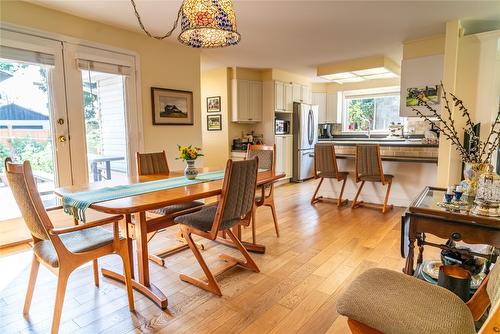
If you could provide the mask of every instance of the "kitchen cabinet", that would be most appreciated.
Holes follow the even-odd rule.
[[[301,99],[303,103],[311,104],[312,102],[312,92],[311,87],[302,85],[301,88]]]
[[[275,135],[276,155],[276,170],[278,173],[282,172],[286,174],[285,178],[291,178],[293,170],[293,135]]]
[[[299,84],[294,84],[296,83],[292,84],[292,98],[293,102],[302,102],[302,86]]]
[[[262,119],[262,82],[258,81],[245,80],[237,79],[233,79],[232,84],[232,122],[242,122],[249,123],[260,122]]]
[[[289,112],[293,112],[293,101],[294,103],[293,96],[293,87],[292,83],[286,83],[284,84],[284,88],[285,94],[284,92],[285,101],[284,99],[285,110]]]
[[[284,83],[279,81],[275,81],[274,84],[274,88],[275,94],[274,92],[275,107],[275,111],[284,111],[285,109],[285,85]]]
[[[321,123],[326,123],[327,121],[327,94],[325,93],[312,93],[312,104],[314,105],[318,105],[318,122]]]

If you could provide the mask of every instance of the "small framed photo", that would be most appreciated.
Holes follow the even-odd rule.
[[[156,87],[151,87],[152,101],[153,125],[193,125],[194,116],[193,115],[193,93],[190,91],[186,91],[160,88]]]
[[[221,112],[221,97],[219,96],[215,96],[213,97],[207,97],[207,112],[210,113]]]
[[[221,131],[222,129],[222,117],[219,113],[219,115],[207,115],[207,130],[210,131]]]

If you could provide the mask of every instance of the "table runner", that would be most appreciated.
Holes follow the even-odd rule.
[[[120,185],[108,187],[87,191],[68,194],[63,196],[63,206],[64,210],[67,214],[76,215],[76,219],[83,222],[85,221],[85,210],[94,203],[117,199],[147,193],[162,190],[185,186],[194,184],[223,179],[224,175],[224,171],[216,171],[199,174],[194,180],[189,180],[184,176],[159,180],[151,181],[128,185]]]

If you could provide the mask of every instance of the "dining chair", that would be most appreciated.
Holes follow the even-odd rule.
[[[200,201],[191,201],[163,207],[159,209],[148,211],[150,213],[161,217],[155,219],[151,219],[147,224],[155,224],[159,229],[148,234],[148,243],[159,231],[174,225],[175,225],[174,218],[177,215],[190,212],[199,208],[205,204]],[[142,153],[137,152],[136,156],[138,176],[156,175],[169,174],[169,168],[166,153],[164,149],[162,152]],[[157,251],[153,254],[149,254],[149,259],[154,262],[162,266],[164,265],[164,257],[168,256],[184,249],[187,249],[187,244],[180,234],[175,237],[181,244],[177,246]],[[197,245],[203,249],[203,245]]]
[[[355,208],[359,206],[367,206],[371,207],[382,208],[382,212],[384,213],[393,208],[393,205],[387,205],[393,179],[393,175],[388,174],[384,174],[383,169],[380,151],[380,146],[377,144],[374,145],[370,144],[365,144],[361,145],[356,145],[355,166],[355,177],[356,183],[361,182],[352,204],[352,208]],[[383,185],[387,185],[386,195],[382,205],[377,204],[365,203],[362,201],[357,201],[365,182],[379,182]]]
[[[341,190],[337,202],[337,207],[347,203],[348,201],[346,198],[343,202],[342,198],[347,178],[349,173],[339,171],[336,159],[335,146],[332,144],[316,144],[314,148],[314,174],[315,178],[319,178],[320,180],[311,200],[311,205],[320,201],[325,198],[322,196],[317,196],[318,193],[324,179],[334,179],[342,183]]]
[[[394,334],[405,333],[409,334],[432,333],[440,334],[449,333],[471,334],[476,333],[474,321],[478,321],[491,304],[490,317],[482,327],[492,326],[488,321],[495,322],[498,329],[500,316],[500,264],[496,264],[468,302],[464,303],[459,297],[447,289],[395,271],[378,268],[369,269],[354,279],[350,285],[339,298],[337,305],[337,313],[348,317],[348,326],[353,334]],[[485,331],[486,334],[494,331]]]
[[[200,265],[206,277],[199,279],[181,274],[180,279],[222,297],[221,289],[215,279],[218,275],[238,265],[255,272],[260,272],[258,267],[240,241],[230,229],[242,223],[248,222],[251,218],[252,208],[254,204],[258,167],[258,158],[248,160],[236,161],[228,160],[225,171],[222,189],[218,202],[210,204],[196,212],[176,217],[175,220],[180,226],[182,234]],[[233,243],[246,260],[242,260],[226,255],[219,255],[227,263],[212,274],[199,250],[194,243],[192,237],[192,233],[213,241],[217,238],[219,231],[223,231],[229,236]]]
[[[97,259],[106,255],[115,254],[121,257],[123,264],[129,307],[129,311],[134,311],[134,304],[131,279],[131,269],[127,244],[125,239],[120,237],[118,223],[124,216],[116,215],[74,226],[58,228],[54,227],[44,207],[37,189],[29,161],[26,161],[22,164],[14,164],[9,157],[5,161],[5,170],[9,185],[33,240],[33,256],[29,281],[23,312],[26,316],[29,312],[40,263],[58,276],[56,294],[51,333],[58,333],[67,282],[71,273],[80,266],[93,260],[94,278],[95,285],[99,287],[99,281]],[[100,226],[113,224],[112,232]]]
[[[270,207],[273,219],[276,235],[279,238],[279,229],[277,216],[274,201],[274,183],[258,187],[260,188],[256,195],[254,208],[253,208],[251,221],[252,227],[252,239],[253,243],[256,243],[256,216],[255,212],[257,207],[266,206]],[[246,159],[253,159],[258,156],[259,165],[258,168],[262,170],[275,172],[276,158],[276,145],[248,145]]]

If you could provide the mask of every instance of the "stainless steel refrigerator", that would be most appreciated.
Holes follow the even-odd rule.
[[[318,105],[313,105],[294,102],[293,121],[293,174],[292,181],[299,182],[314,177],[314,146],[318,140]]]

